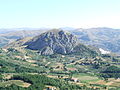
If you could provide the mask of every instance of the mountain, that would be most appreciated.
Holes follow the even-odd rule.
[[[116,53],[120,53],[120,29],[106,28],[106,27],[90,28],[86,29],[80,28],[77,29],[69,27],[65,27],[58,29],[61,30],[62,28],[62,30],[71,32],[72,34],[77,36],[81,43],[86,44],[84,45],[88,45],[95,46],[93,47],[104,49],[102,50]],[[0,47],[5,46],[5,45],[15,41],[15,40],[20,39],[26,37],[33,37],[38,35],[46,31],[51,30],[49,29],[34,29],[36,30],[29,29],[25,28],[27,29],[20,29],[2,34],[0,34]]]
[[[80,43],[76,36],[66,31],[61,30],[57,29],[53,29],[53,30],[48,31],[41,34],[32,38],[24,38],[16,41],[8,45],[7,47],[17,47],[26,46],[27,49],[35,50],[39,51],[39,54],[44,55],[60,54],[78,54],[82,56],[82,55],[85,56],[85,55],[88,56],[92,56],[97,55],[97,52],[89,47],[86,46]]]
[[[50,30],[50,28],[40,27],[42,28],[29,28],[26,27],[22,28],[0,28],[0,34],[13,33],[11,32],[22,31],[27,31],[38,30],[42,30],[42,31],[46,30]]]
[[[101,28],[93,28],[85,29],[79,28],[81,29],[71,30],[70,32],[75,35],[77,35],[78,39],[83,43],[87,45],[91,45],[97,47],[97,48],[101,48],[106,51],[117,53],[120,53],[120,29],[115,29],[103,27]]]
[[[0,47],[2,47],[8,44],[17,40],[18,39],[24,38],[27,37],[33,37],[38,35],[41,34],[41,33],[46,31],[50,29],[45,28],[37,29],[29,29],[25,28],[27,29],[23,28],[18,28],[20,29],[12,29],[14,30],[10,29],[11,30],[6,29],[2,30],[1,28],[0,33],[1,31],[0,36],[0,40],[1,44],[0,42]],[[3,31],[5,30],[5,31],[3,34],[2,31]]]
[[[66,31],[67,31],[75,30],[77,28],[69,27],[62,27],[58,29],[60,29]]]
[[[43,54],[47,55],[48,54],[52,54],[56,53],[65,54],[70,53],[73,49],[78,43],[78,41],[76,37],[69,33],[67,33],[61,30],[51,30],[49,31],[44,33],[34,38],[28,42],[25,43],[25,45],[28,45],[27,48],[35,50],[40,50],[40,53]]]

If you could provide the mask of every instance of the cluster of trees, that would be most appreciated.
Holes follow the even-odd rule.
[[[3,79],[3,75],[1,73],[0,75],[0,80],[2,80]]]
[[[101,72],[100,76],[104,77],[105,78],[117,78],[115,79],[120,78],[120,68],[116,66],[110,66],[108,67],[103,71]]]
[[[32,73],[30,72],[35,73],[33,72],[37,73],[38,71],[34,69],[30,68],[22,67],[11,62],[7,62],[3,60],[0,60],[0,64],[1,68],[0,69],[0,73],[20,73],[27,72]]]
[[[55,79],[47,77],[43,75],[36,75],[25,74],[21,75],[17,75],[13,76],[13,78],[11,79],[16,80],[22,80],[31,84],[32,85],[27,88],[20,87],[15,85],[12,85],[8,87],[0,87],[0,90],[41,90],[45,89],[45,85],[48,85],[53,86],[60,89],[61,90],[82,90],[80,89],[85,88],[85,90],[89,89],[88,88],[84,86],[85,87],[82,87],[78,85],[74,85],[67,83],[69,82],[62,81],[58,79]]]

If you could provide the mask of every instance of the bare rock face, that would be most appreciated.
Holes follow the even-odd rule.
[[[41,55],[50,55],[54,54],[53,50],[51,49],[53,48],[47,47],[42,50],[40,52]]]
[[[30,49],[35,50],[39,50],[39,51],[41,55],[45,55],[60,54],[70,54],[74,52],[74,53],[78,52],[78,51],[82,53],[81,51],[79,49],[77,51],[76,47],[79,46],[80,43],[79,42],[76,36],[75,36],[70,33],[60,30],[53,30],[46,32],[40,35],[35,37],[24,44],[25,45],[27,45],[27,48]],[[79,47],[82,48],[87,49],[87,47],[83,45],[80,46],[82,47]],[[85,51],[87,50],[84,50]]]
[[[73,49],[78,43],[78,39],[73,35],[67,32],[65,32],[61,30],[53,30],[46,32],[34,38],[26,43],[24,44],[28,45],[27,48],[35,50],[39,50],[41,54],[48,55],[57,53],[62,54],[64,54],[71,53]]]

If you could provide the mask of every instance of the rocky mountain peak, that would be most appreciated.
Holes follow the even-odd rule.
[[[55,30],[51,30],[41,34],[38,36],[34,37],[23,44],[22,46],[26,46],[27,49],[35,50],[39,51],[40,56],[41,55],[45,55],[60,54],[76,54],[84,57],[91,56],[95,56],[99,54],[96,51],[96,50],[91,49],[91,48],[80,43],[76,36],[75,36],[72,34],[68,32],[62,30],[58,30],[54,29]]]
[[[58,30],[54,29],[55,30],[51,30],[47,32],[43,33],[40,35],[25,43],[27,46],[27,48],[35,50],[39,50],[40,52],[40,54],[49,55],[57,53],[62,54],[64,54],[71,53],[73,49],[79,42],[77,38],[73,35],[68,32],[66,32],[62,30]]]

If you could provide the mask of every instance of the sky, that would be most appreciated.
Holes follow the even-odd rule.
[[[52,28],[67,27],[84,28],[101,27],[120,28],[120,0],[0,0],[0,28],[18,28],[25,27],[38,28],[43,27]]]

